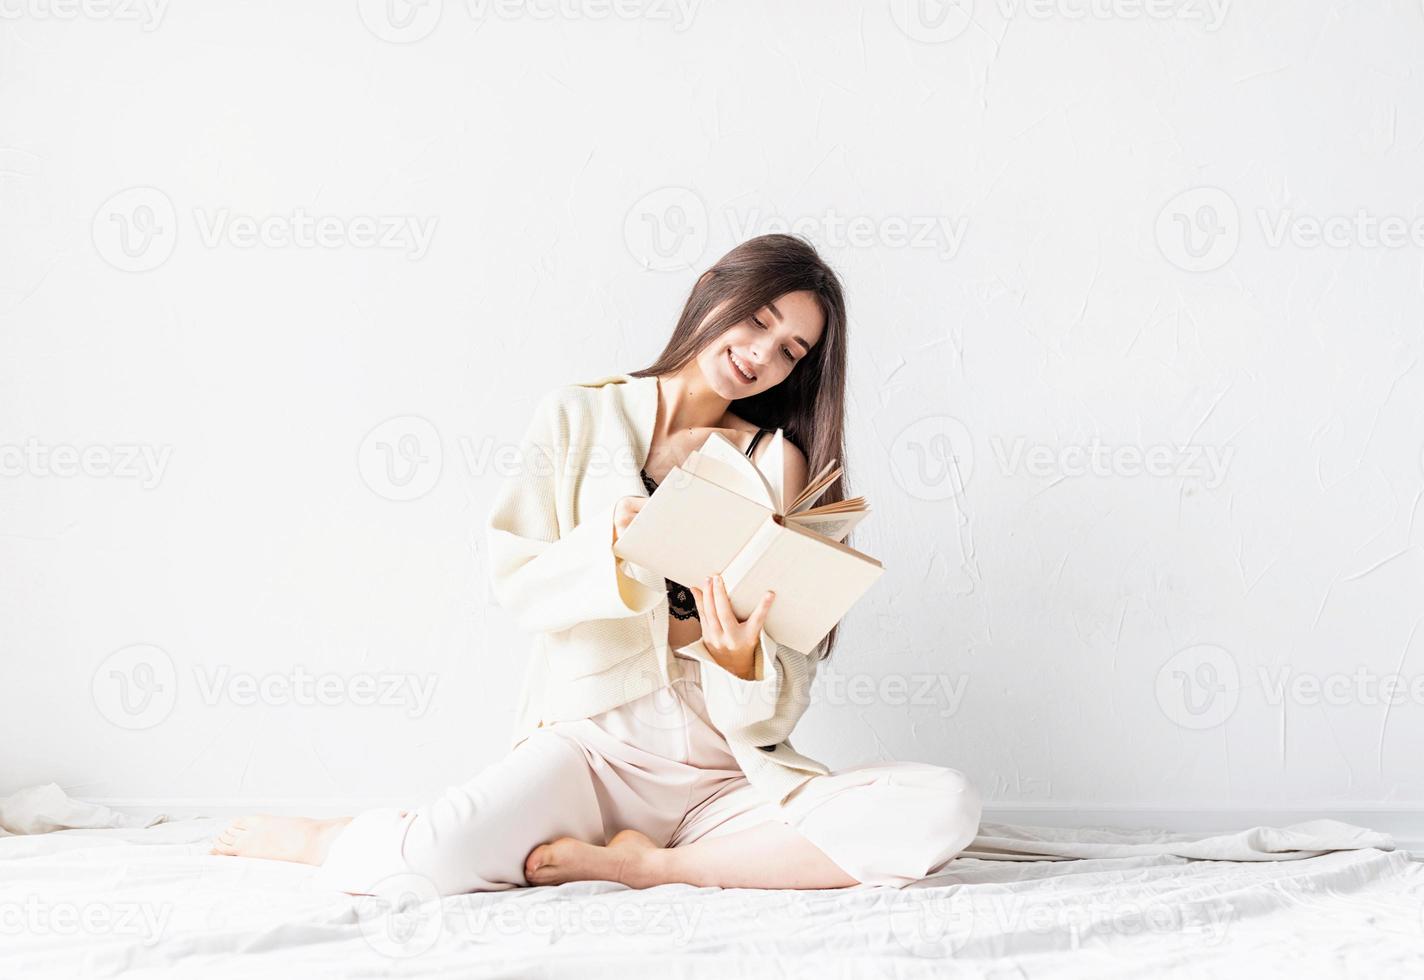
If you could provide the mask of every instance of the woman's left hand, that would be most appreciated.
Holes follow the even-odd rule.
[[[705,589],[691,588],[701,624],[703,645],[716,663],[735,675],[745,680],[753,679],[755,654],[763,626],[774,598],[774,593],[768,590],[745,623],[739,620],[734,611],[722,577],[715,575],[704,581]]]

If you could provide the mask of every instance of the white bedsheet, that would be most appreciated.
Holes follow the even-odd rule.
[[[405,905],[323,892],[312,879],[315,869],[293,864],[209,856],[204,852],[222,821],[206,818],[135,828],[66,831],[0,839],[0,969],[2,977],[147,976],[257,977],[318,976],[483,976],[658,977],[918,976],[1424,976],[1424,869],[1407,855],[1369,847],[1283,861],[1230,863],[1159,854],[1063,861],[960,860],[938,879],[900,891],[878,888],[806,892],[704,889],[672,885],[638,892],[602,882],[419,901],[420,882]],[[1010,827],[1009,835],[1052,838],[1063,833]]]

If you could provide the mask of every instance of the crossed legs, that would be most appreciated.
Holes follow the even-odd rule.
[[[979,797],[956,771],[914,763],[861,767],[808,781],[780,809],[764,803],[744,780],[709,801],[688,818],[645,801],[605,765],[595,780],[593,763],[578,745],[550,733],[529,738],[509,755],[433,803],[413,811],[379,810],[332,820],[278,817],[242,817],[219,834],[211,853],[294,861],[321,866],[324,879],[342,891],[369,894],[385,877],[420,874],[446,895],[584,880],[613,880],[640,889],[668,882],[717,887],[824,889],[870,884],[905,884],[935,871],[966,846],[978,828]]]

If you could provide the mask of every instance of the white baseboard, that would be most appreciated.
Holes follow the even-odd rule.
[[[1180,832],[1212,832],[1238,830],[1256,826],[1282,826],[1317,819],[1331,819],[1391,834],[1401,850],[1424,851],[1424,803],[1370,803],[1336,804],[1314,807],[1177,807],[1123,803],[1111,804],[1081,804],[1050,802],[990,803],[985,804],[983,819],[987,822],[1048,826],[1105,826],[1127,828],[1157,828]],[[163,813],[171,819],[209,816],[223,818],[252,813],[325,817],[352,814],[373,808],[418,806],[423,800],[404,798],[258,798],[215,797],[211,798],[147,798],[113,797],[90,799],[125,812],[145,814]]]

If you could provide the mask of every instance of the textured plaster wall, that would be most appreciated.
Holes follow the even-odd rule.
[[[852,486],[875,506],[856,543],[886,560],[885,579],[851,616],[797,744],[837,765],[899,757],[962,767],[999,803],[1297,807],[1424,802],[1424,504],[1424,198],[1424,11],[1419,3],[1236,2],[720,3],[136,4],[71,8],[25,0],[0,25],[0,792],[48,779],[94,797],[421,799],[504,751],[527,642],[489,599],[479,527],[500,479],[500,458],[548,387],[647,365],[670,330],[693,274],[744,236],[791,227],[816,240],[847,281],[853,322],[849,420]]]

